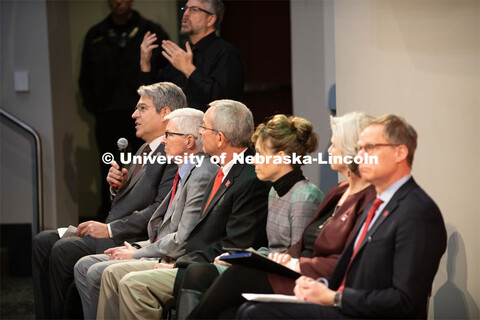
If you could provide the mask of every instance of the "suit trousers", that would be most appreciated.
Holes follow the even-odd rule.
[[[97,239],[90,237],[69,237],[60,239],[57,230],[47,230],[36,235],[33,240],[32,251],[32,256],[35,304],[37,318],[62,318],[64,309],[65,297],[69,287],[73,281],[73,269],[75,264],[81,257],[96,253],[99,247],[98,240],[102,240],[104,246],[109,246],[113,247],[114,243],[112,239]]]
[[[162,319],[163,309],[168,309],[174,304],[173,290],[177,269],[153,269],[158,262],[140,260],[138,261],[121,263],[112,265],[105,269],[102,276],[97,315],[97,319]]]
[[[237,314],[237,319],[315,319],[355,319],[340,312],[339,310],[332,307],[328,307],[310,303],[265,303],[245,302],[240,308]]]
[[[269,282],[267,273],[260,270],[238,265],[233,265],[223,272],[216,280],[209,277],[209,274],[213,275],[212,269],[217,269],[213,264],[193,264],[188,267],[181,289],[190,289],[202,291],[202,286],[205,287],[206,279],[210,280],[210,284],[203,290],[204,294],[203,298],[195,309],[189,314],[188,319],[234,319],[239,308],[246,300],[242,297],[241,293],[261,293],[274,294],[273,290]]]

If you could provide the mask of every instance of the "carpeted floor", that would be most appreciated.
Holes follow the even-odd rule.
[[[2,276],[0,283],[0,319],[35,319],[33,288],[33,281],[31,277],[6,277]]]

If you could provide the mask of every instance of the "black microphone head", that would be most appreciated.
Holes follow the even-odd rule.
[[[122,137],[123,138],[121,138],[117,141],[117,145],[119,150],[124,150],[126,149],[128,145],[128,141],[127,139]]]

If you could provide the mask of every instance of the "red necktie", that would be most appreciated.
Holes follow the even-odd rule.
[[[178,183],[180,179],[178,170],[173,181],[173,186],[171,195],[170,199],[169,204],[166,211],[164,212],[167,212],[171,205],[177,189]],[[154,242],[157,242],[158,240],[158,234],[157,234]]]
[[[177,172],[174,179],[173,184],[172,192],[170,200],[169,205],[167,208],[167,212],[172,202],[176,192],[179,180],[180,180],[179,174],[178,170]]]
[[[338,290],[336,291],[343,291],[343,290],[345,286],[346,276],[352,261],[356,254],[368,231],[371,222],[378,208],[383,202],[380,198],[376,198],[373,203],[373,204],[368,213],[364,225],[362,232],[359,237],[352,254],[349,264],[347,268],[341,284]]]
[[[204,209],[204,213],[203,211],[204,214],[206,210],[211,201],[215,194],[218,190],[222,182],[224,175],[223,171],[224,170],[220,169],[215,178],[214,184],[212,189],[210,197]]]

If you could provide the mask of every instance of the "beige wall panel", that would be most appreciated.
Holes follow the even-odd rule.
[[[434,285],[430,307],[430,318],[479,318],[480,292],[479,269],[479,244],[480,210],[478,202],[480,195],[480,174],[479,167],[480,145],[480,27],[480,10],[478,1],[385,1],[335,1],[335,26],[337,97],[339,115],[356,110],[367,111],[377,116],[386,113],[395,113],[403,116],[417,129],[419,136],[418,150],[415,157],[413,173],[418,183],[428,192],[441,208],[447,227],[449,240],[446,254],[442,259]]]

